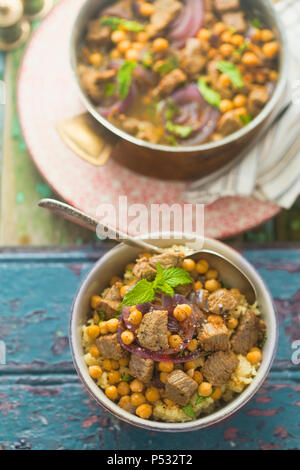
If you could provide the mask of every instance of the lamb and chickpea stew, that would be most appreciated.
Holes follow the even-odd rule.
[[[257,18],[250,17],[241,9],[240,0],[121,0],[102,10],[99,16],[88,23],[85,37],[80,49],[78,71],[82,87],[97,108],[99,113],[120,129],[140,139],[156,144],[179,146],[189,146],[218,141],[242,128],[257,116],[270,99],[274,91],[278,77],[278,57],[280,48],[273,32]]]
[[[209,414],[230,402],[253,381],[261,362],[263,345],[266,338],[266,325],[260,317],[260,312],[256,304],[249,305],[243,294],[233,287],[226,288],[219,279],[221,275],[203,259],[196,261],[187,257],[177,248],[173,248],[159,255],[143,254],[133,263],[126,266],[123,277],[113,277],[108,288],[91,298],[91,309],[86,323],[82,328],[82,341],[85,361],[90,375],[109,398],[123,409],[142,418],[167,422],[183,422],[195,419],[202,414]]]

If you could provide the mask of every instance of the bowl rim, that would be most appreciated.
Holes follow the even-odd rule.
[[[279,65],[279,79],[276,85],[273,95],[267,104],[257,116],[248,124],[241,129],[218,141],[192,146],[173,146],[158,144],[154,144],[135,137],[120,129],[105,118],[99,113],[86,94],[82,89],[77,71],[77,62],[76,39],[79,23],[89,5],[94,0],[87,0],[80,9],[74,22],[70,39],[70,53],[69,55],[71,68],[79,97],[90,114],[101,124],[115,135],[127,141],[140,147],[163,152],[182,153],[188,153],[220,149],[224,146],[235,142],[242,138],[262,124],[269,117],[276,107],[282,97],[287,81],[288,58],[287,49],[287,40],[284,27],[280,17],[270,0],[258,0],[264,4],[275,24],[278,31],[278,37],[281,47],[281,51]]]
[[[76,339],[78,326],[76,320],[80,317],[79,306],[80,300],[85,291],[88,287],[91,279],[98,270],[100,266],[108,260],[110,256],[126,246],[122,243],[107,251],[93,266],[89,271],[81,283],[74,297],[71,312],[69,331],[69,339],[71,352],[74,365],[78,375],[84,387],[92,398],[96,401],[99,406],[127,423],[147,430],[176,433],[177,432],[188,432],[206,428],[221,422],[233,415],[248,403],[262,386],[268,375],[276,354],[278,338],[278,318],[276,309],[270,292],[260,275],[256,270],[239,252],[220,241],[205,237],[203,241],[214,245],[213,249],[220,248],[230,253],[235,262],[242,261],[243,268],[256,284],[259,285],[259,291],[263,292],[270,316],[273,330],[269,327],[267,343],[269,343],[267,355],[261,364],[257,375],[249,386],[229,403],[218,410],[208,415],[201,416],[195,420],[183,423],[174,423],[145,420],[122,409],[115,403],[109,400],[89,375],[80,349],[76,343]],[[184,240],[184,234],[176,233],[175,235],[176,239]],[[148,234],[148,236],[136,237],[146,239],[154,234]],[[165,242],[163,246],[168,246]]]

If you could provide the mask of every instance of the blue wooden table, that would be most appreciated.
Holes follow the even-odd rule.
[[[300,247],[292,249],[245,250],[245,255],[258,269],[270,288],[275,299],[280,319],[280,336],[277,357],[267,382],[251,403],[236,416],[213,428],[187,434],[164,434],[142,431],[121,422],[102,410],[89,398],[79,382],[72,365],[68,341],[68,327],[71,302],[81,281],[96,259],[103,254],[104,248],[88,248],[83,251],[0,252],[0,338],[7,346],[7,364],[0,366],[0,449],[28,448],[37,449],[150,449],[158,450],[191,449],[300,449],[300,366],[292,363],[292,342],[300,339]]]

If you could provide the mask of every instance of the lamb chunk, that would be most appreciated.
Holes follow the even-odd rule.
[[[107,292],[104,297],[106,299],[116,301],[122,302],[122,297],[120,291],[121,288],[123,284],[121,283],[123,282],[116,282]]]
[[[178,87],[186,82],[187,78],[187,75],[180,69],[178,68],[173,70],[164,76],[159,83],[156,89],[154,89],[154,96],[162,96],[160,97],[168,96]]]
[[[116,333],[112,334],[106,335],[100,337],[100,338],[96,339],[96,345],[102,357],[105,358],[119,360],[128,357],[127,351],[123,349],[118,340],[117,334]]]
[[[168,312],[164,310],[152,310],[154,311],[145,314],[140,325],[138,329],[137,334],[138,339],[141,346],[152,351],[158,351],[166,349],[169,347],[168,342]]]
[[[191,283],[186,284],[180,285],[175,288],[175,292],[178,294],[185,296],[183,297],[188,297],[191,293],[193,290],[193,284]]]
[[[148,258],[144,257],[143,257],[138,260],[133,269],[133,275],[139,279],[146,279],[150,281],[154,280],[154,279],[156,275],[156,269],[150,265],[149,260]]]
[[[101,301],[99,304],[98,310],[99,310],[105,314],[105,319],[107,320],[115,317],[118,312],[119,307],[120,305],[120,301],[116,301],[103,298],[105,299],[101,299]]]
[[[255,116],[260,113],[260,112],[265,105],[268,101],[269,99],[269,94],[267,88],[268,87],[258,86],[254,86],[249,96],[249,109],[251,116]]]
[[[204,23],[205,27],[210,29],[213,28],[214,24],[217,22],[217,18],[212,11],[206,10],[204,14]]]
[[[222,13],[229,10],[238,10],[240,7],[240,1],[238,0],[214,0],[214,5],[216,10],[220,13]]]
[[[157,131],[154,125],[153,125],[148,121],[142,121],[132,117],[126,117],[122,115],[119,118],[122,129],[130,134],[135,136],[140,139],[148,141],[148,142],[157,143],[158,137]]]
[[[238,116],[233,112],[235,111],[229,111],[225,113],[224,113],[220,119],[219,121],[218,128],[218,132],[224,136],[230,135],[231,134],[237,131],[242,128],[243,125],[241,121]]]
[[[165,389],[167,398],[182,406],[186,405],[190,400],[191,396],[194,394],[197,389],[198,385],[196,381],[189,377],[186,373],[179,369],[176,369],[169,374],[166,383]]]
[[[205,289],[199,289],[201,290],[197,290],[193,295],[192,302],[196,304],[198,308],[207,312],[208,310],[208,302],[209,292]]]
[[[104,97],[105,91],[104,93],[104,88],[99,87],[98,80],[98,71],[97,71],[93,69],[86,69],[81,75],[81,82],[82,86],[89,96],[95,103],[99,104],[102,100]]]
[[[188,39],[185,47],[182,53],[182,60],[181,64],[183,68],[187,74],[193,76],[197,74],[202,71],[206,63],[205,49],[205,44],[199,39],[193,38]]]
[[[147,384],[151,381],[153,375],[154,365],[154,361],[150,359],[145,359],[139,356],[132,354],[131,357],[129,365],[129,371],[132,376],[135,377],[144,383]]]
[[[140,279],[146,278],[147,280],[151,281],[155,278],[156,272],[157,263],[161,264],[162,268],[165,269],[172,267],[178,267],[185,256],[182,254],[168,252],[158,255],[156,255],[149,258],[144,257],[138,260],[136,264],[133,269],[133,275]]]
[[[113,16],[115,16],[126,19],[131,19],[132,17],[132,0],[121,0],[108,7],[102,11],[102,15]]]
[[[219,289],[208,296],[208,310],[213,313],[218,314],[222,314],[228,311],[234,310],[238,306],[238,302],[237,298],[227,289]]]
[[[150,19],[149,32],[153,35],[167,27],[180,11],[182,7],[182,5],[179,1],[175,0],[155,0],[153,4],[154,8],[154,11]]]
[[[237,11],[239,12],[229,12],[222,15],[222,21],[228,26],[232,28],[237,32],[239,32],[243,33],[246,31],[247,27],[244,16],[243,12]]]
[[[111,30],[109,26],[101,24],[98,18],[97,20],[93,20],[88,23],[86,39],[89,44],[95,46],[100,46],[108,44],[110,42]]]
[[[203,329],[198,336],[200,344],[205,351],[227,351],[229,347],[229,332],[227,328],[224,323],[217,324],[217,323],[208,322],[203,325]]]
[[[245,314],[241,317],[238,328],[231,338],[231,345],[232,349],[236,354],[240,354],[245,355],[249,352],[251,348],[255,347],[261,337],[261,332],[265,332],[265,325],[251,310],[247,310]]]
[[[218,351],[211,355],[206,361],[202,369],[202,373],[205,379],[210,383],[215,386],[221,386],[225,384],[229,379],[231,375],[238,366],[238,359],[232,352],[228,352]]]

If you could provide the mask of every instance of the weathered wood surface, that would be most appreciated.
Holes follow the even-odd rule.
[[[231,419],[213,428],[189,434],[161,434],[139,430],[125,424],[98,408],[82,388],[76,375],[71,360],[68,342],[68,329],[70,309],[72,299],[81,281],[93,262],[102,253],[88,249],[84,251],[26,253],[0,252],[0,339],[7,344],[7,365],[0,367],[0,449],[11,449],[25,447],[35,449],[255,449],[300,449],[300,366],[291,364],[292,342],[300,338],[300,245],[298,250],[251,250],[245,252],[246,257],[255,264],[270,288],[276,302],[280,319],[280,334],[277,358],[268,381],[248,406]]]

